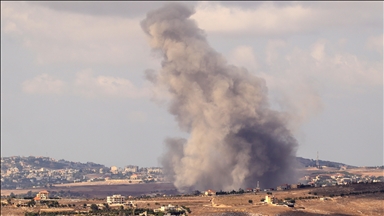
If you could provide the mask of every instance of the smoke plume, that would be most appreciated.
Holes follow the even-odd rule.
[[[154,11],[149,12],[146,17],[141,23],[142,28],[149,37],[151,48],[163,54],[162,68],[157,74],[149,74],[147,78],[157,86],[165,86],[171,95],[169,112],[175,116],[181,129],[191,134],[188,140],[180,138],[170,138],[165,141],[167,149],[161,160],[166,174],[169,178],[180,191],[213,189],[220,190],[229,190],[248,187],[255,187],[258,180],[261,187],[272,187],[278,184],[291,182],[294,176],[295,158],[297,143],[286,126],[285,117],[280,113],[270,109],[267,96],[267,89],[265,81],[249,73],[246,69],[228,65],[223,57],[210,47],[202,30],[198,28],[196,22],[188,17],[194,13],[194,9],[178,3],[172,3]]]

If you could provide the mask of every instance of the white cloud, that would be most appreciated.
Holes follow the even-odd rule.
[[[318,61],[322,61],[325,55],[325,50],[324,52],[325,46],[325,40],[320,39],[314,44],[312,46],[311,56]]]
[[[41,74],[30,80],[27,80],[22,83],[22,91],[29,94],[41,94],[45,95],[54,94],[73,94],[79,96],[91,98],[128,98],[135,99],[145,97],[149,97],[151,93],[149,87],[140,88],[136,86],[129,80],[124,78],[108,76],[94,76],[91,69],[87,69],[76,73],[76,79],[67,82],[53,77],[47,74]]]
[[[277,8],[272,3],[268,2],[253,10],[243,10],[239,8],[232,8],[223,6],[218,3],[210,2],[203,2],[197,6],[196,14],[192,15],[194,19],[196,19],[202,29],[206,29],[207,31],[218,32],[233,32],[242,33],[250,30],[254,32],[274,33],[281,31],[285,31],[298,30],[298,28],[290,24],[292,23],[296,23],[307,17],[311,14],[311,10],[303,7],[299,5],[286,7],[287,8]]]
[[[269,40],[266,47],[266,63],[270,65],[274,62],[275,62],[275,59],[277,59],[279,54],[278,49],[283,48],[286,46],[286,42],[282,40]]]
[[[252,47],[248,46],[238,46],[233,50],[228,59],[230,63],[236,63],[236,65],[240,67],[244,67],[250,70],[256,70],[258,67],[257,58],[255,53],[254,52]]]
[[[149,49],[146,43],[144,34],[139,24],[140,19],[133,19],[118,17],[103,17],[81,14],[55,11],[35,4],[28,4],[24,2],[1,2],[2,12],[2,31],[6,34],[12,35],[21,40],[24,46],[32,50],[36,55],[37,62],[41,64],[58,63],[79,63],[98,64],[102,63],[113,64],[123,64],[146,60],[150,60]]]
[[[366,46],[369,50],[373,50],[376,51],[382,55],[383,55],[383,51],[384,47],[383,46],[384,34],[376,36],[372,36],[367,39]]]
[[[107,97],[130,98],[136,98],[147,97],[149,94],[149,90],[146,88],[139,88],[134,85],[130,80],[123,78],[108,76],[94,76],[92,70],[89,69],[78,72],[76,75],[76,79],[74,81],[74,86],[73,90],[75,94],[83,96],[92,98],[101,97]]]
[[[272,2],[266,2],[255,8],[245,8],[225,6],[217,2],[200,2],[196,9],[197,12],[192,17],[197,20],[200,27],[212,33],[242,34],[271,35],[291,33],[317,32],[324,29],[355,28],[360,25],[369,28],[373,22],[381,22],[382,16],[382,12],[378,7],[382,6],[380,3],[348,2],[336,3],[338,2],[324,3],[295,2],[282,7],[278,6]],[[359,11],[358,15],[355,11]]]
[[[42,74],[37,76],[30,80],[27,80],[22,83],[22,88],[23,92],[30,94],[60,94],[64,92],[66,85],[64,81],[57,79],[47,74]]]

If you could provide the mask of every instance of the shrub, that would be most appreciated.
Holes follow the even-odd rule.
[[[191,213],[191,211],[188,207],[181,205],[182,208],[186,209],[188,213]]]
[[[97,211],[98,210],[98,206],[96,204],[92,204],[91,207],[92,211]]]
[[[254,202],[251,200],[247,201],[251,204]]]

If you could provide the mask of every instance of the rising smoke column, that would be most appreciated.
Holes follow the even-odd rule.
[[[180,138],[168,138],[165,142],[167,151],[161,160],[165,173],[180,191],[213,189],[220,190],[229,190],[248,187],[255,187],[258,180],[261,187],[272,187],[278,184],[291,182],[294,176],[295,158],[297,143],[287,128],[283,115],[270,109],[268,102],[266,84],[264,80],[249,73],[246,69],[228,65],[223,57],[210,47],[202,30],[198,28],[196,22],[188,18],[194,13],[194,9],[178,3],[172,3],[154,11],[149,12],[146,17],[141,23],[142,28],[149,37],[151,48],[163,54],[162,69],[156,74],[148,75],[148,79],[158,86],[165,86],[171,95],[169,112],[174,115],[181,129],[191,134],[188,140]]]

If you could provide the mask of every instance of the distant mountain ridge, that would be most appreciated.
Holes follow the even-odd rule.
[[[30,156],[26,157],[18,156],[13,156],[11,157],[1,157],[1,170],[5,170],[16,167],[20,170],[26,167],[35,168],[40,169],[38,168],[55,169],[92,169],[109,168],[104,165],[91,162],[87,162],[85,163],[68,161],[63,159],[58,160],[48,157],[40,157]],[[353,167],[357,167],[338,162],[319,160],[319,166],[338,167],[344,166]],[[304,167],[316,167],[316,160],[303,158],[301,157],[296,157],[297,161]]]
[[[342,163],[329,161],[319,160],[319,166],[336,167],[337,167],[347,166],[351,168],[355,168],[358,166],[353,166]],[[312,159],[308,159],[300,157],[296,157],[297,161],[305,167],[316,167],[316,160]]]
[[[48,157],[43,157],[37,156],[39,157],[31,156],[26,157],[16,156],[10,157],[1,157],[1,170],[6,170],[12,168],[17,168],[22,171],[24,167],[39,169],[39,168],[54,169],[78,169],[76,170],[83,169],[96,169],[105,168],[105,166],[103,165],[90,162],[85,163],[68,161],[62,159],[58,160]]]

